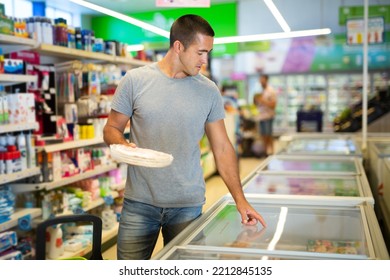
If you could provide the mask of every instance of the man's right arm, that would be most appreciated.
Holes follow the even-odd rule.
[[[103,130],[103,133],[104,141],[108,146],[112,144],[119,144],[130,145],[127,141],[124,136],[124,131],[127,124],[130,118],[126,115],[118,112],[114,110],[111,110],[106,124]],[[135,147],[135,145],[131,143],[130,147],[131,146]]]

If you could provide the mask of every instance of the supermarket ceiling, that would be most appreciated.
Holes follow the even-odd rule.
[[[160,7],[156,7],[156,0],[86,0],[89,2],[118,12],[125,13],[132,13],[150,11],[163,9]],[[46,0],[45,2],[50,5],[56,7],[61,8],[65,10],[78,10],[82,14],[98,14],[99,12],[94,11],[90,9],[83,7],[69,1],[59,0]],[[241,0],[210,0],[211,5],[222,3],[228,3],[237,2]]]
[[[330,28],[333,33],[345,32],[345,27],[339,24],[339,7],[344,6],[364,6],[364,0],[273,0],[274,3],[289,26],[292,31],[311,29]],[[240,35],[263,34],[278,32],[285,30],[280,23],[277,22],[265,3],[272,1],[260,0],[210,0],[211,5],[216,5],[226,3],[237,3],[238,9],[238,16],[240,19],[240,26],[238,31]],[[81,0],[121,14],[129,14],[141,12],[155,11],[165,9],[156,6],[156,0]],[[103,15],[101,13],[72,2],[77,0],[39,0],[47,2],[47,6],[55,7],[66,11],[77,12],[82,15]],[[389,0],[370,0],[368,5],[389,5]],[[174,0],[180,3],[187,1],[198,2],[203,0]],[[257,17],[253,17],[244,16],[248,13],[255,13]],[[160,0],[167,2],[172,0]],[[170,10],[175,8],[166,8]]]

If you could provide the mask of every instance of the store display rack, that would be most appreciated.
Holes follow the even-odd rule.
[[[26,123],[12,124],[0,125],[0,134],[4,134],[5,133],[23,131],[30,130],[34,130],[38,128],[38,123],[34,122],[32,123]]]
[[[0,232],[2,232],[8,230],[17,226],[18,224],[19,219],[26,216],[30,216],[32,220],[33,219],[38,218],[42,216],[42,209],[40,208],[21,208],[19,209],[15,209],[15,211],[11,216],[10,220],[3,223],[0,223]]]
[[[16,193],[20,193],[27,192],[44,190],[49,191],[78,181],[96,176],[97,175],[102,174],[108,172],[117,168],[117,163],[113,163],[105,166],[96,167],[92,170],[87,171],[71,177],[63,178],[58,181],[39,183],[41,184],[11,184],[12,189]]]

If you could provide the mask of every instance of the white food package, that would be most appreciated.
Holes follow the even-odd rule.
[[[147,167],[165,167],[170,165],[173,160],[173,156],[169,154],[149,149],[139,148],[138,147],[134,148],[125,145],[119,144],[113,144],[109,146],[111,151],[111,156],[115,161],[135,165]]]

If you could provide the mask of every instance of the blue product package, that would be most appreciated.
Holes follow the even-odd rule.
[[[23,260],[23,256],[21,252],[20,251],[16,251],[12,250],[10,251],[0,255],[0,260]]]
[[[8,231],[6,232],[0,233],[0,253],[5,251],[17,245],[17,237],[16,232],[12,231]]]

